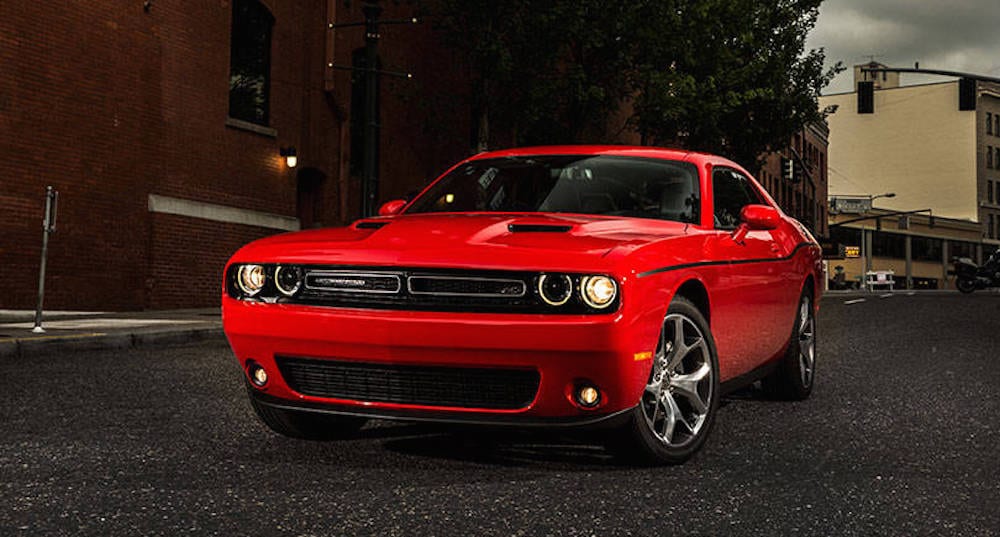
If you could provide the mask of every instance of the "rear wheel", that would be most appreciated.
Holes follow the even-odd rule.
[[[814,381],[816,357],[816,328],[815,309],[811,301],[812,289],[806,288],[801,296],[790,340],[784,356],[776,369],[761,381],[765,390],[772,397],[789,400],[802,400],[808,398],[811,393]]]
[[[609,442],[609,447],[626,461],[659,464],[678,464],[686,461],[703,445],[713,424],[719,400],[718,367],[715,345],[707,323],[698,309],[690,301],[678,296],[671,304],[663,321],[650,375],[639,405],[632,412],[631,418],[620,433]]]
[[[975,280],[971,279],[963,278],[958,278],[956,281],[956,286],[959,291],[966,294],[972,293],[976,288],[976,284]]]
[[[354,437],[367,421],[363,418],[344,416],[337,416],[294,410],[276,408],[259,403],[254,396],[250,394],[251,405],[261,421],[276,433],[293,438],[309,440],[334,440]]]

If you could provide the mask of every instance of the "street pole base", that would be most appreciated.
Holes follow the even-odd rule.
[[[32,329],[32,333],[45,333],[46,331],[40,326],[36,326]]]

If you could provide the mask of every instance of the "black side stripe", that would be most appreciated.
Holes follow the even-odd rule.
[[[777,262],[786,261],[792,259],[802,247],[816,246],[814,243],[806,242],[798,244],[789,255],[778,258],[769,258],[721,261],[707,261],[676,265],[649,270],[638,274],[639,279],[645,277],[660,273],[696,267],[718,265],[737,265],[755,263]]]

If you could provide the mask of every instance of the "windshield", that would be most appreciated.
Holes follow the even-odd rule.
[[[573,213],[663,219],[698,224],[700,196],[696,166],[685,162],[631,157],[576,155],[572,156],[534,156],[476,160],[456,168],[413,202],[405,213],[462,212],[540,212]]]

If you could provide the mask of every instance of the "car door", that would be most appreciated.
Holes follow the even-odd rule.
[[[714,231],[709,243],[713,259],[717,260],[715,287],[712,292],[713,334],[716,340],[724,376],[741,375],[764,363],[778,351],[790,332],[790,326],[783,326],[785,295],[784,268],[781,261],[786,254],[783,240],[780,240],[781,229],[766,231],[749,231],[740,241],[733,233],[739,225],[742,208],[749,204],[768,204],[743,172],[727,166],[715,166],[712,170],[712,196]]]

